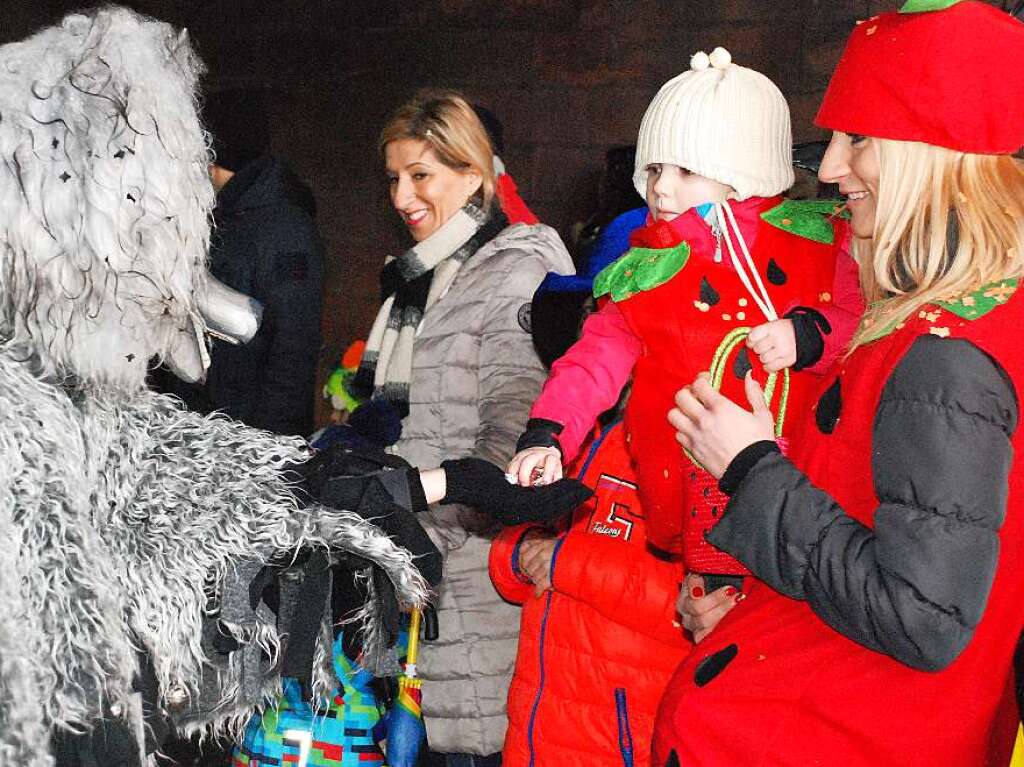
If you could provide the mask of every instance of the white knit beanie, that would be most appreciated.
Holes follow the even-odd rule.
[[[794,184],[790,112],[785,98],[771,80],[756,71],[733,64],[729,52],[717,47],[710,56],[700,51],[691,58],[691,69],[664,84],[647,109],[641,124],[637,145],[634,184],[641,197],[646,197],[647,177],[646,167],[653,163],[674,164],[733,187],[740,201],[752,196],[768,197],[781,193]]]

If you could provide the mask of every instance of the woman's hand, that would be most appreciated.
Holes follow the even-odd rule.
[[[508,466],[506,472],[510,477],[515,476],[517,483],[524,487],[530,487],[550,484],[564,477],[560,450],[555,447],[537,447],[525,448],[514,456]]]
[[[744,382],[745,392],[753,411],[745,410],[714,389],[707,373],[701,373],[692,384],[680,390],[675,396],[676,407],[669,412],[668,420],[676,430],[676,438],[715,478],[720,478],[735,456],[748,446],[758,441],[775,439],[773,418],[764,398],[763,390],[748,371]]]
[[[796,363],[797,357],[796,339],[793,321],[789,319],[780,319],[759,325],[751,330],[746,342],[747,347],[757,355],[763,367],[768,373],[777,372],[784,368],[791,367]]]
[[[550,575],[553,556],[556,543],[556,537],[539,531],[528,532],[519,546],[518,570],[535,586],[535,596],[539,597],[547,590],[551,588]]]
[[[691,634],[694,642],[698,643],[709,634],[722,618],[746,596],[731,586],[725,586],[707,595],[705,589],[704,579],[698,575],[688,574],[684,580],[676,606],[683,625]]]

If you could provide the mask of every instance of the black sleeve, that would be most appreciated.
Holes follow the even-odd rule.
[[[519,437],[516,446],[516,453],[532,447],[555,447],[562,451],[556,436],[564,429],[563,424],[540,418],[530,418],[526,425],[526,429]]]
[[[992,359],[968,342],[924,336],[913,345],[885,385],[874,424],[872,475],[879,503],[871,530],[845,514],[833,498],[815,486],[779,453],[766,453],[741,480],[721,522],[709,533],[709,541],[736,557],[773,588],[793,598],[804,599],[825,622],[849,638],[920,670],[939,670],[950,664],[968,644],[986,606],[998,558],[998,530],[1005,516],[1012,451],[1010,436],[1017,425],[1018,405],[1012,384]]]
[[[321,298],[323,254],[319,239],[309,222],[310,229],[288,243],[274,242],[270,244],[263,296],[264,320],[268,330],[268,344],[263,369],[258,371],[259,381],[256,407],[252,425],[279,433],[307,436],[312,429],[312,414],[316,383],[316,371],[321,339]]]
[[[783,317],[792,320],[796,347],[796,360],[793,366],[793,371],[800,371],[815,364],[820,360],[824,350],[824,336],[831,334],[831,325],[822,313],[812,308],[797,306]]]

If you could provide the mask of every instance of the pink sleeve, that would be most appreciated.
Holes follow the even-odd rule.
[[[821,373],[827,370],[838,357],[845,353],[863,315],[865,308],[863,296],[860,286],[858,265],[849,251],[850,238],[846,237],[843,244],[837,251],[831,304],[814,307],[826,318],[831,328],[831,333],[824,335],[824,349],[818,362],[806,369],[812,372]]]
[[[597,417],[616,403],[641,352],[641,342],[629,327],[624,317],[613,301],[607,301],[603,307],[586,320],[579,340],[552,365],[551,373],[530,412],[530,417],[552,421],[564,425],[558,437],[564,464],[568,465],[576,456],[582,443],[589,433]]]

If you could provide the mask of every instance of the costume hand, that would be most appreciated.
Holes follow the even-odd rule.
[[[741,408],[712,387],[707,373],[701,373],[693,383],[677,392],[675,399],[676,407],[668,413],[668,421],[676,430],[676,438],[715,478],[720,478],[737,454],[754,442],[775,439],[773,417],[765,402],[763,390],[748,371],[743,385],[753,412]]]
[[[765,370],[770,373],[795,365],[797,358],[796,337],[792,319],[780,319],[759,325],[751,330],[746,342],[747,347],[756,354]]]
[[[688,574],[684,579],[676,607],[681,619],[682,624],[691,634],[695,643],[698,643],[711,632],[721,619],[746,596],[732,586],[725,586],[709,594],[706,593],[704,579],[698,575]]]
[[[556,541],[555,537],[539,531],[531,531],[525,537],[519,548],[519,560],[518,567],[521,573],[535,585],[535,596],[539,597],[547,590],[552,588],[550,579],[551,567]]]
[[[519,485],[525,487],[532,487],[550,484],[564,477],[560,450],[555,447],[531,447],[518,452],[510,462],[506,471],[510,476],[515,475]]]
[[[503,524],[508,526],[528,522],[546,522],[574,509],[592,495],[593,491],[578,480],[566,479],[541,487],[526,487],[510,484],[500,468],[482,459],[470,457],[442,463],[446,478],[446,493],[442,503],[461,503],[473,506],[489,514]]]

